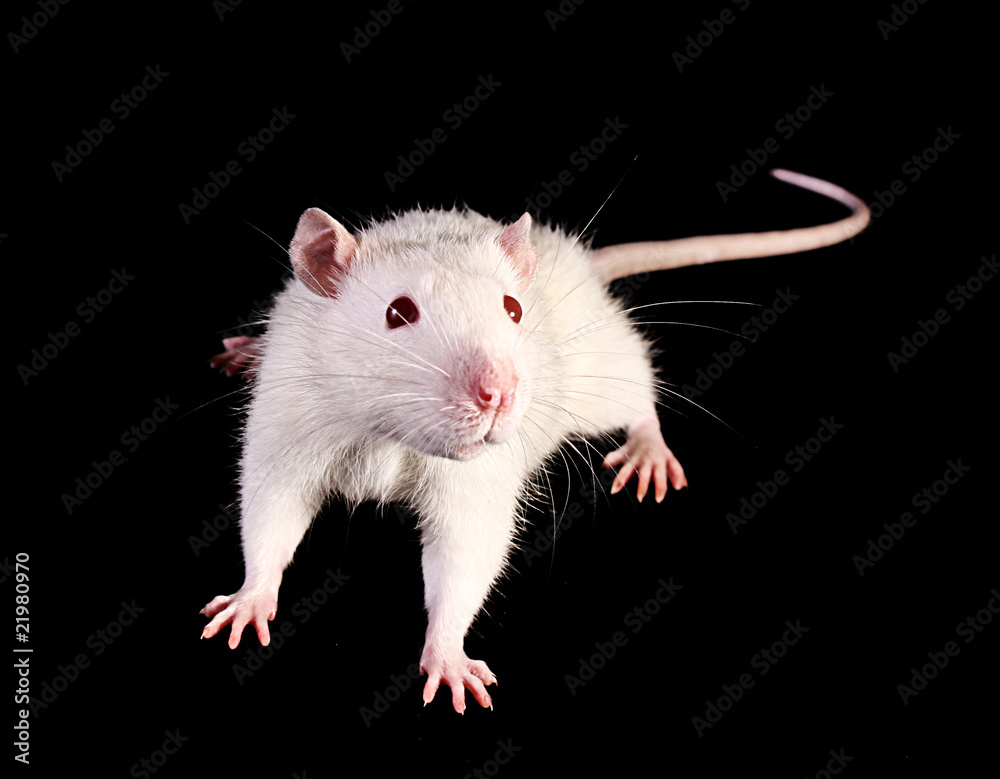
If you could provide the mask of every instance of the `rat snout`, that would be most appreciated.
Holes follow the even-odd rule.
[[[513,403],[518,383],[516,377],[509,377],[499,380],[494,376],[483,378],[479,384],[476,395],[476,401],[483,410],[506,408]]]
[[[504,443],[516,433],[526,408],[526,404],[530,391],[530,384],[526,383],[515,367],[512,360],[491,358],[484,358],[468,372],[464,389],[464,402],[456,405],[456,423],[461,429],[461,437],[475,442],[479,445]]]
[[[504,361],[499,362],[493,361],[484,361],[472,375],[469,388],[473,400],[482,412],[502,413],[510,408],[515,401],[519,378],[513,366]]]

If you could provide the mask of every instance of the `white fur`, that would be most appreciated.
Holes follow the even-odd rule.
[[[535,224],[530,237],[541,259],[533,285],[520,294],[515,270],[497,241],[503,226],[474,212],[411,211],[357,233],[359,249],[335,299],[318,295],[295,277],[276,300],[266,335],[247,419],[241,472],[242,532],[247,578],[243,589],[275,589],[307,527],[330,492],[350,501],[401,501],[416,510],[421,527],[429,648],[454,653],[503,568],[515,537],[523,499],[533,475],[568,438],[612,432],[655,414],[655,388],[648,347],[594,273],[587,249],[561,231]],[[461,402],[464,385],[490,360],[511,366],[520,379],[502,443],[487,444],[471,459],[454,459],[450,446],[484,434],[472,404]],[[386,307],[401,294],[415,300],[421,314],[417,323],[390,331],[385,324]],[[518,298],[524,314],[520,324],[511,322],[502,305],[504,294]]]
[[[628,427],[628,441],[605,459],[605,465],[621,467],[610,492],[615,493],[637,472],[640,500],[651,483],[658,501],[665,497],[668,480],[677,490],[687,485],[683,470],[661,437],[655,411],[657,391],[648,346],[604,284],[618,276],[694,263],[806,250],[843,240],[863,229],[869,218],[863,202],[840,188],[800,174],[778,172],[781,179],[837,199],[853,209],[851,218],[801,230],[613,246],[592,252],[561,231],[531,224],[527,216],[507,228],[471,211],[411,211],[353,234],[315,208],[304,213],[290,251],[297,274],[276,300],[267,334],[245,354],[236,343],[216,363],[238,370],[258,356],[241,466],[242,532],[247,579],[238,594],[217,597],[202,610],[211,620],[202,633],[208,638],[231,622],[231,648],[251,621],[265,644],[283,571],[324,499],[333,492],[352,504],[365,500],[405,502],[419,515],[428,627],[421,666],[428,674],[423,700],[430,701],[442,680],[452,688],[453,707],[464,712],[466,687],[483,707],[492,704],[484,686],[496,681],[486,664],[465,657],[463,638],[506,564],[525,500],[534,494],[532,477],[563,444],[575,437],[598,437]],[[402,327],[388,328],[385,309],[400,295],[415,301],[420,318]],[[502,302],[507,295],[519,300],[524,315],[518,325],[512,322]]]

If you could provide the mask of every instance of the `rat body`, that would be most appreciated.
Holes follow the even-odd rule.
[[[802,230],[591,249],[559,230],[533,223],[527,214],[508,227],[470,211],[411,211],[352,233],[322,211],[312,208],[301,216],[290,250],[295,275],[276,298],[265,335],[258,339],[229,339],[214,365],[247,370],[255,382],[246,420],[240,478],[242,539],[246,573],[241,590],[215,598],[201,611],[211,619],[201,635],[209,638],[231,623],[229,645],[235,649],[245,626],[252,623],[262,644],[269,643],[268,620],[275,618],[280,579],[309,525],[331,492],[354,504],[369,500],[406,503],[419,517],[428,626],[419,667],[428,676],[422,698],[429,703],[442,682],[450,687],[454,710],[464,712],[466,688],[481,706],[493,707],[487,687],[497,679],[485,663],[466,656],[463,639],[504,567],[514,544],[526,499],[538,488],[533,479],[566,441],[627,431],[626,444],[607,455],[605,467],[620,468],[611,490],[614,495],[636,474],[640,501],[651,488],[657,501],[688,484],[682,467],[663,440],[655,408],[661,388],[653,370],[649,345],[608,290],[609,280],[634,273],[695,263],[799,251],[841,241],[863,229],[869,216],[863,202],[831,184],[784,172],[779,177],[844,201],[855,213],[840,222]]]

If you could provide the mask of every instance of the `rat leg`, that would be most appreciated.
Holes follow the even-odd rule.
[[[680,462],[665,444],[655,410],[651,403],[649,412],[639,417],[630,425],[626,442],[622,447],[608,454],[603,463],[604,468],[621,467],[610,489],[610,494],[616,494],[629,482],[633,475],[638,475],[637,497],[641,503],[652,481],[656,503],[662,502],[667,492],[669,483],[677,490],[687,486],[687,480]]]
[[[223,339],[224,352],[213,356],[210,360],[210,368],[223,370],[230,377],[243,370],[245,379],[252,380],[260,358],[261,342],[259,337],[241,336]]]
[[[483,707],[492,709],[492,700],[485,687],[497,683],[496,677],[485,662],[470,659],[464,651],[464,637],[503,567],[514,536],[516,502],[512,500],[504,511],[494,499],[474,501],[472,494],[462,497],[462,509],[421,522],[422,542],[422,562],[428,623],[420,665],[421,672],[428,674],[422,696],[425,705],[433,699],[441,683],[450,687],[453,707],[460,714],[465,712],[465,690]]]
[[[249,624],[253,626],[262,645],[267,647],[270,637],[267,623],[276,617],[278,591],[284,570],[291,561],[295,550],[320,506],[316,491],[304,486],[294,490],[267,489],[267,484],[297,483],[280,478],[272,478],[265,484],[243,484],[244,501],[241,523],[241,532],[245,566],[245,580],[240,590],[233,594],[214,598],[200,612],[212,620],[202,630],[201,638],[212,638],[227,624],[231,625],[228,647],[235,649],[239,644],[243,630]]]

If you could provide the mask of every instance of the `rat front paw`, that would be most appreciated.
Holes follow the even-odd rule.
[[[248,624],[252,624],[256,630],[258,638],[262,646],[267,646],[269,642],[268,620],[272,620],[276,617],[277,601],[276,593],[266,589],[243,589],[232,595],[216,597],[199,612],[212,619],[202,630],[201,638],[212,638],[227,624],[232,624],[228,646],[234,650],[239,644],[244,627]]]
[[[423,693],[423,700],[425,706],[433,700],[439,687],[442,682],[451,688],[452,703],[456,713],[465,714],[465,689],[469,690],[476,701],[484,708],[493,708],[491,698],[485,688],[490,685],[498,683],[496,677],[484,662],[469,659],[462,650],[452,653],[436,652],[425,647],[420,663],[420,671],[428,676]]]
[[[629,482],[633,475],[638,474],[637,496],[640,502],[645,496],[652,480],[656,502],[661,502],[667,493],[668,483],[678,490],[687,486],[687,480],[681,465],[664,441],[657,421],[643,419],[631,428],[625,446],[607,455],[602,466],[606,468],[621,467],[611,487],[610,494],[616,494]]]

